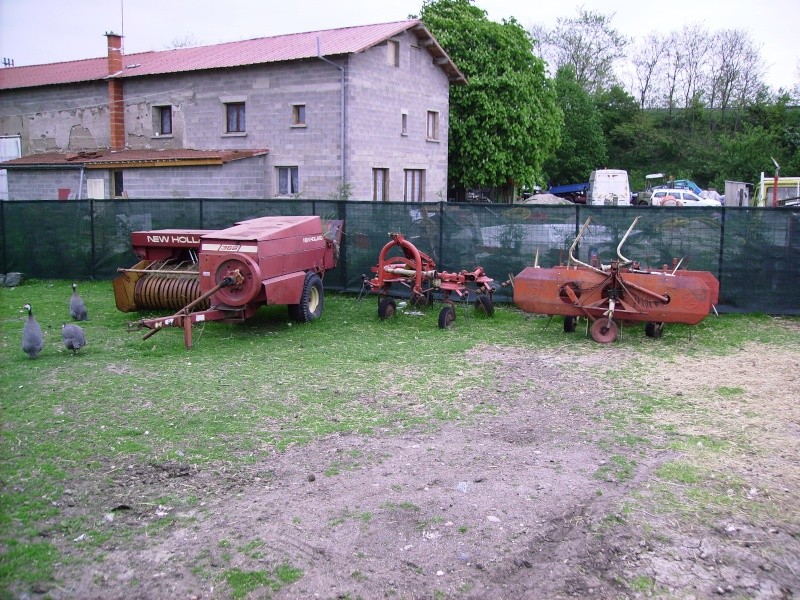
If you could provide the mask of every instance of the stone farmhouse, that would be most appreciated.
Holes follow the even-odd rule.
[[[449,85],[467,84],[464,76],[419,19],[279,36],[197,47],[124,55],[121,35],[107,33],[107,57],[50,64],[0,69],[0,138],[18,143],[20,158],[0,163],[7,172],[8,197],[12,200],[110,198],[343,198],[372,201],[434,201],[446,198],[448,145]]]

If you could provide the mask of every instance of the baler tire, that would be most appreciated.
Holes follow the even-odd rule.
[[[439,328],[444,329],[450,329],[452,325],[456,318],[455,310],[453,306],[449,305],[445,305],[440,311],[438,320],[438,324]]]
[[[658,339],[663,335],[663,323],[647,322],[645,326],[645,333],[647,337]]]
[[[478,295],[475,301],[475,307],[478,312],[483,314],[487,316],[492,316],[494,313],[494,306],[490,295],[482,294]]]
[[[564,318],[563,329],[565,333],[573,333],[576,329],[577,317],[573,316],[565,316]]]
[[[378,315],[381,320],[385,320],[393,317],[396,311],[396,304],[393,298],[389,297],[385,297],[379,301],[378,310]]]
[[[300,303],[295,305],[289,305],[289,314],[292,319],[298,322],[307,323],[317,319],[321,316],[324,305],[324,291],[322,281],[319,275],[313,272],[309,272],[306,276],[301,296]]]

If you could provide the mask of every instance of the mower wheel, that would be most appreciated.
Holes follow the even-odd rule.
[[[613,320],[606,318],[601,318],[594,322],[591,328],[591,333],[592,337],[596,342],[603,343],[610,343],[616,340],[618,330],[617,325]]]
[[[295,321],[303,323],[307,323],[317,319],[322,314],[324,303],[324,294],[322,281],[318,274],[309,271],[306,276],[299,305],[289,305],[289,315]]]
[[[456,315],[454,307],[450,305],[445,305],[441,310],[439,314],[438,322],[439,328],[444,329],[450,329],[452,325],[456,318]]]
[[[481,294],[483,295],[478,295],[475,301],[475,307],[477,311],[487,316],[492,316],[494,312],[494,308],[492,299],[489,295]]]
[[[396,304],[393,298],[386,297],[379,300],[378,311],[378,315],[381,320],[385,320],[390,318],[395,315],[396,309]]]
[[[645,326],[645,333],[647,337],[656,338],[660,338],[663,333],[663,322],[647,322]]]
[[[564,332],[569,333],[573,333],[576,329],[577,317],[573,316],[564,316],[563,328]]]

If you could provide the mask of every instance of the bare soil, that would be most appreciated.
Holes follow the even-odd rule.
[[[800,368],[800,350],[777,356],[753,344],[727,357],[696,357],[684,364],[655,365],[632,377],[638,388],[670,402],[681,402],[680,411],[664,408],[618,424],[610,415],[631,410],[629,389],[608,374],[608,367],[634,360],[630,350],[613,345],[585,356],[491,345],[472,352],[471,360],[494,364],[495,378],[461,399],[475,407],[474,417],[403,434],[339,435],[277,453],[245,468],[204,470],[181,464],[109,465],[107,483],[76,482],[59,503],[64,514],[86,514],[110,527],[129,527],[134,533],[126,544],[107,542],[101,546],[98,560],[89,564],[66,561],[59,568],[60,585],[34,590],[54,598],[230,598],[233,592],[222,575],[234,569],[271,572],[284,563],[303,572],[294,584],[256,586],[247,598],[407,598],[511,599],[588,597],[595,598],[795,598],[800,596]],[[659,478],[658,468],[676,459],[696,467],[703,485]],[[140,502],[154,491],[197,495],[198,502],[189,510]],[[69,556],[76,538],[53,533],[52,540]],[[175,517],[167,528],[151,527],[166,516]],[[705,449],[703,440],[723,440],[719,447]]]

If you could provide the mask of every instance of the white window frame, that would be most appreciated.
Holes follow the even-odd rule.
[[[152,106],[153,118],[153,137],[166,137],[168,138],[173,136],[174,132],[174,111],[171,104],[159,104]],[[168,111],[169,116],[170,132],[166,134],[163,129],[164,115],[165,111]]]
[[[408,136],[408,111],[409,110],[405,109],[401,111],[401,136]]]
[[[276,188],[278,196],[294,196],[300,193],[299,176],[299,167],[295,165],[276,166]],[[287,186],[282,190],[282,182]]]

